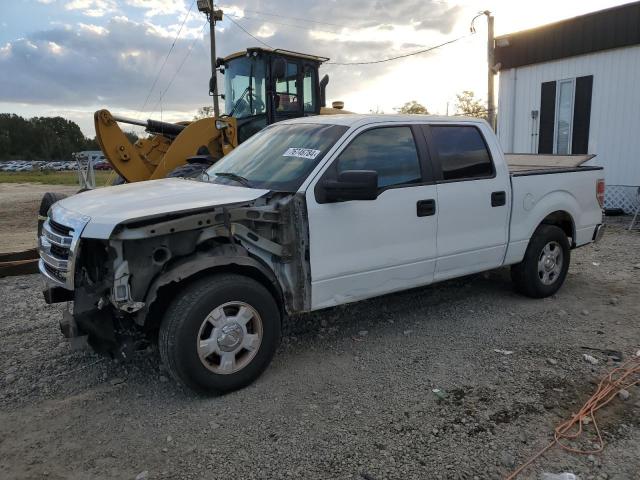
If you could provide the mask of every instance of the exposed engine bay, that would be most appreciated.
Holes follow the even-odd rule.
[[[308,237],[304,196],[293,194],[269,193],[248,203],[220,206],[197,211],[175,212],[117,225],[108,240],[81,238],[76,252],[68,252],[73,259],[73,292],[64,286],[54,287],[45,295],[50,303],[73,299],[73,311],[65,314],[60,324],[66,337],[85,339],[94,350],[126,359],[135,348],[145,344],[157,329],[164,310],[182,286],[182,282],[213,270],[240,272],[260,280],[281,302],[286,314],[310,309],[310,273],[308,261]],[[59,226],[54,208],[44,230],[43,243],[56,240],[50,225]],[[50,265],[45,265],[50,277],[52,273]]]

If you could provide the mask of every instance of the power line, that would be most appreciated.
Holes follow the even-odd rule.
[[[442,43],[428,48],[413,52],[396,56],[378,60],[373,61],[359,62],[326,62],[325,65],[351,66],[352,65],[363,65],[378,64],[382,63],[396,60],[429,52],[442,47],[456,42],[469,37],[474,34],[471,33]]]
[[[275,48],[271,46],[265,42],[255,36],[243,27],[236,21],[233,18],[229,17],[229,20],[240,29],[249,36],[260,43],[267,47],[268,48],[273,49]]]
[[[160,95],[159,99],[154,106],[150,113],[150,115],[154,113],[162,102],[162,98],[166,96],[166,94],[170,88],[189,57],[195,45],[200,38],[196,37],[192,42],[189,47],[183,59],[165,88]],[[203,33],[209,21],[205,21],[201,30],[201,33]]]
[[[196,0],[193,0],[185,17],[182,22],[170,48],[154,80],[141,109],[140,108],[139,113],[144,113],[144,110],[157,83],[158,80],[174,48],[176,43],[187,20],[192,10]]]
[[[305,22],[318,24],[338,27],[343,28],[355,28],[348,25],[324,22],[306,18],[289,16],[278,14],[261,11],[245,9],[240,9],[244,12],[265,16],[274,17]],[[220,6],[220,8],[225,9],[231,9],[235,7],[228,7]],[[230,14],[226,14],[227,16]]]
[[[228,6],[219,6],[219,8],[232,10],[236,9],[256,15],[280,18],[322,25],[334,26],[335,27],[351,29],[366,28],[364,27],[358,27],[350,25],[321,21],[302,17],[289,16],[276,13],[262,11]],[[445,0],[430,0],[430,3],[434,3],[442,5],[449,8],[454,8],[459,5],[453,5]],[[245,17],[240,17],[236,16],[236,18],[247,18]],[[339,32],[330,32],[334,34]],[[232,14],[224,14],[228,16]]]
[[[322,30],[313,28],[313,27],[301,25],[297,25],[270,20],[268,22],[276,25],[280,25],[299,29],[310,32],[314,31],[324,33],[328,33],[338,35],[342,33],[334,30]],[[232,14],[224,14],[228,17],[232,17],[239,20],[246,20],[260,22],[264,22],[264,20],[258,18],[250,17],[242,17]]]

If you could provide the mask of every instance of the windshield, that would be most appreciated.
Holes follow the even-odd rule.
[[[327,152],[348,129],[344,126],[313,124],[279,124],[266,129],[247,140],[207,170],[210,182],[261,188],[277,191],[296,192],[306,177],[315,167]]]
[[[230,60],[225,66],[225,113],[240,119],[266,113],[265,74],[265,62],[259,57],[243,57]]]

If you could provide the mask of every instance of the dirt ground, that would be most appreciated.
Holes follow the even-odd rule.
[[[48,185],[25,183],[0,183],[0,241],[0,253],[20,251],[36,247],[36,237],[38,210],[42,196],[47,192],[55,192],[69,195],[78,192],[78,186]]]
[[[550,441],[554,426],[577,410],[594,391],[596,380],[615,364],[604,352],[585,348],[618,350],[628,359],[640,348],[640,235],[613,224],[601,244],[574,251],[568,280],[557,296],[539,301],[516,295],[504,269],[312,314],[287,321],[283,343],[272,365],[256,383],[245,389],[222,397],[204,398],[176,386],[164,370],[154,349],[141,352],[127,365],[70,349],[56,326],[63,306],[46,306],[40,293],[41,281],[37,275],[0,279],[0,479],[334,479],[371,480],[503,478]],[[616,399],[597,415],[606,445],[603,453],[585,457],[552,449],[518,478],[539,480],[544,472],[573,472],[583,480],[635,480],[640,478],[640,387],[631,387],[629,399]],[[585,438],[593,442],[593,425],[588,425]],[[582,355],[591,354],[599,362],[592,366]],[[442,400],[431,391],[437,388],[447,392]]]

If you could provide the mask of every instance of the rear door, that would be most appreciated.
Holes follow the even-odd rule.
[[[312,309],[319,309],[432,282],[435,267],[437,218],[436,211],[436,190],[426,148],[420,126],[392,124],[366,127],[355,133],[330,162],[327,169],[309,187],[306,194],[309,223],[312,288]],[[337,173],[346,170],[374,170],[378,172],[379,193],[375,200],[357,200],[323,204],[315,189],[324,178],[336,178]]]
[[[495,162],[480,126],[476,124],[446,124],[430,124],[424,129],[436,172],[438,209],[437,252],[438,257],[434,278],[440,280],[494,268],[502,264],[508,239],[508,226],[510,198],[509,178],[504,162]]]

